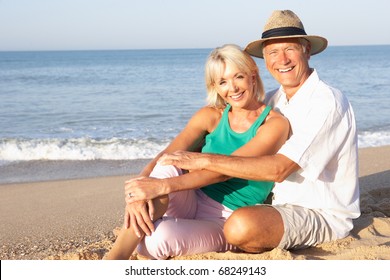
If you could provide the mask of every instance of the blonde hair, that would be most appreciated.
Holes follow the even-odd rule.
[[[205,68],[205,80],[207,92],[207,101],[208,105],[218,108],[224,108],[226,104],[225,100],[221,97],[216,90],[215,84],[217,78],[222,76],[226,64],[231,64],[236,66],[241,71],[248,75],[253,76],[255,81],[253,89],[258,101],[263,101],[264,95],[264,89],[262,81],[259,75],[259,70],[255,62],[252,57],[238,46],[233,44],[228,44],[214,49],[210,54],[207,60]]]

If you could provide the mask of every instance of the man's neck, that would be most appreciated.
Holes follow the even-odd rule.
[[[305,78],[302,83],[298,85],[299,86],[293,88],[289,88],[287,89],[282,86],[284,92],[288,101],[294,96],[310,76],[313,72],[314,70],[313,68],[309,68],[308,72],[307,70],[307,76],[306,74]]]

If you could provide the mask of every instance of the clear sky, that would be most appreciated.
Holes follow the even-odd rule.
[[[167,48],[213,48],[226,43],[234,43],[244,47],[248,42],[260,38],[264,24],[274,9],[290,9],[297,13],[303,22],[307,33],[326,37],[329,41],[329,45],[357,45],[390,44],[390,0],[270,0],[266,1],[258,0],[94,0],[0,0],[0,51],[9,50],[81,50],[104,49],[144,49]]]

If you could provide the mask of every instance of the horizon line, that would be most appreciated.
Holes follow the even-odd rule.
[[[0,50],[0,52],[56,52],[64,52],[68,51],[70,52],[75,51],[73,52],[84,51],[139,51],[172,50],[198,50],[203,49],[207,50],[214,49],[214,47],[176,47],[178,48],[171,47],[173,48],[96,48],[64,49],[13,49],[15,50],[10,49]],[[390,44],[363,44],[351,45],[328,45],[328,47],[358,47],[379,46],[390,46]]]

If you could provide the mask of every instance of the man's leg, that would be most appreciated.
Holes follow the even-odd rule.
[[[300,206],[285,204],[283,205],[261,205],[250,207],[244,207],[237,210],[230,216],[225,225],[224,233],[228,241],[233,244],[248,252],[263,252],[277,247],[283,249],[302,249],[337,239],[337,237],[323,215],[318,211]]]
[[[271,250],[279,245],[284,233],[284,226],[282,217],[278,210],[270,206],[262,205],[256,205],[258,206],[244,207],[240,208],[233,212],[226,222],[224,228],[224,233],[227,240],[230,244],[234,245],[247,252],[254,253],[259,253]]]

